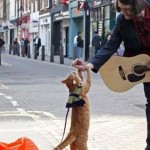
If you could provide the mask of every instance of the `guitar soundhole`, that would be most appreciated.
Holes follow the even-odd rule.
[[[143,65],[137,65],[132,68],[134,69],[132,69],[134,74],[138,76],[140,76],[144,75],[147,70],[147,67]]]
[[[139,64],[138,65],[134,65],[132,68],[132,74],[130,74],[127,76],[129,81],[132,82],[137,82],[143,79],[144,79],[145,75],[146,72],[149,71],[149,67],[148,69],[147,66]]]

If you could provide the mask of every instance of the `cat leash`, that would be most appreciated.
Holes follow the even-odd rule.
[[[69,109],[68,107],[65,119],[65,124],[63,134],[61,141],[62,142],[64,137],[66,128],[68,115],[69,113]]]
[[[78,107],[82,107],[85,103],[85,101],[81,98],[80,93],[82,89],[82,86],[80,85],[76,88],[78,89],[76,89],[71,93],[69,95],[68,101],[66,105],[66,108],[68,108],[66,115],[64,129],[62,138],[61,142],[62,142],[64,137],[66,128],[68,115],[69,113],[69,109],[77,106]]]

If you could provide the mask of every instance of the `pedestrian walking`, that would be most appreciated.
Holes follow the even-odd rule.
[[[77,40],[78,36],[77,34],[74,38],[73,42],[74,41],[73,43],[75,48],[77,45]]]
[[[4,46],[5,42],[1,36],[0,39],[0,47]]]
[[[117,21],[115,26],[112,32],[110,40],[104,45],[101,49],[93,58],[90,62],[90,63],[86,65],[84,61],[80,59],[76,59],[73,63],[72,65],[80,70],[85,71],[87,68],[88,65],[92,70],[93,72],[97,73],[101,66],[115,53],[116,53],[122,41],[124,44],[125,51],[124,52],[124,56],[128,57],[135,56],[139,54],[146,54],[150,56],[150,4],[150,0],[145,1],[145,0],[115,0],[116,10],[121,13],[117,16]],[[146,82],[148,83],[143,83],[144,85],[144,91],[147,102],[146,105],[146,109],[147,129],[147,135],[146,142],[147,144],[145,150],[150,150],[150,82]],[[150,61],[146,63],[147,67],[150,68]]]
[[[24,58],[25,55],[25,42],[24,38],[22,38],[20,43],[21,47],[21,53]]]
[[[19,47],[18,49],[19,43],[17,38],[15,38],[14,42],[13,51],[13,55],[16,55],[18,53]]]
[[[98,51],[99,49],[100,51],[101,45],[101,37],[98,33],[98,31],[93,32],[95,33],[95,34],[92,40],[92,46],[96,47],[95,48],[95,55]]]
[[[39,56],[39,49],[41,46],[41,40],[38,36],[37,34],[33,41],[35,45],[36,49],[35,47],[36,55],[37,56]]]
[[[1,64],[1,57],[2,47],[4,46],[5,42],[0,36],[0,66]]]
[[[30,44],[30,40],[29,42],[28,38],[27,38],[24,40],[25,52],[26,57],[28,54],[28,45]]]
[[[81,36],[81,32],[78,33],[77,42],[77,58],[81,58],[82,57],[83,49],[83,40]]]

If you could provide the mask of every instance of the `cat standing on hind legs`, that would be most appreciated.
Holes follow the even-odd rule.
[[[65,84],[66,84],[69,90],[69,100],[66,106],[71,106],[72,108],[71,121],[71,125],[70,130],[66,138],[55,148],[52,150],[62,150],[69,145],[70,145],[70,150],[88,150],[87,145],[88,138],[88,134],[90,122],[90,114],[89,101],[87,95],[86,95],[90,88],[91,84],[91,71],[89,67],[87,67],[87,76],[85,81],[83,81],[83,77],[81,71],[77,70],[77,72],[74,72],[69,75],[66,79],[61,82]],[[73,101],[73,99],[75,99],[74,103]],[[73,103],[69,103],[72,101]],[[81,102],[79,105],[79,101]],[[84,104],[83,102],[84,100]]]

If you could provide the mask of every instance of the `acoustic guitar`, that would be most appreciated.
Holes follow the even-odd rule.
[[[146,82],[150,82],[150,70],[146,65],[147,61],[150,60],[150,58],[148,55],[144,54],[142,54],[132,57],[125,57],[117,56],[113,55],[100,69],[99,71],[104,82],[109,89],[116,92],[124,92],[130,89],[136,85],[140,83]]]

